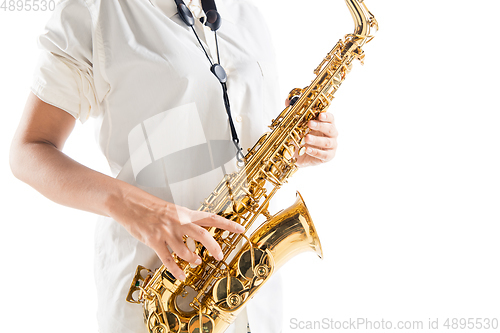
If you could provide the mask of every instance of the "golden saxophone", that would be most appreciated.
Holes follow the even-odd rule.
[[[244,234],[235,234],[212,227],[207,230],[221,246],[224,256],[222,261],[215,260],[201,244],[196,243],[194,252],[202,258],[202,264],[193,267],[180,258],[174,258],[186,274],[185,282],[176,280],[163,265],[153,273],[140,265],[137,269],[126,300],[132,303],[143,303],[145,322],[150,333],[192,333],[201,332],[200,328],[206,333],[223,333],[246,304],[275,271],[296,254],[306,251],[313,251],[322,256],[321,244],[307,209],[299,193],[296,202],[290,207],[273,216],[267,211],[269,202],[276,192],[297,169],[295,157],[296,147],[300,147],[297,153],[302,156],[305,152],[304,138],[308,131],[307,122],[326,110],[356,59],[363,62],[364,56],[362,46],[373,39],[369,30],[378,28],[377,22],[362,0],[345,0],[355,22],[355,31],[339,41],[315,70],[316,77],[309,86],[303,89],[293,89],[289,95],[292,105],[285,108],[270,126],[272,131],[263,135],[244,158],[244,163],[237,172],[226,176],[198,210],[213,212],[239,223],[248,231],[259,216],[264,216],[266,220],[249,238]]]

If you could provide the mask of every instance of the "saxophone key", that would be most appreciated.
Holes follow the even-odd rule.
[[[166,318],[166,322],[168,326],[160,322],[156,315],[153,311],[150,316],[148,320],[148,326],[151,327],[151,333],[178,333],[180,330],[180,325],[181,323],[179,317],[175,314],[171,312],[165,312]]]
[[[190,286],[184,286],[175,296],[175,306],[177,310],[181,313],[186,314],[192,313],[196,310],[192,307],[191,303],[192,304],[197,294],[196,290]]]
[[[196,315],[191,318],[189,322],[188,328],[188,332],[191,333],[209,333],[213,332],[214,326],[215,324],[212,318],[211,318],[205,314],[200,315]]]
[[[287,160],[291,160],[294,156],[295,152],[295,146],[291,145],[289,146],[285,146],[282,152],[283,157]]]
[[[287,99],[291,102],[293,98],[295,97],[299,97],[301,96],[303,92],[307,87],[303,89],[299,88],[295,88],[290,91],[288,95]],[[294,105],[291,103],[290,103],[290,105]]]
[[[265,260],[265,252],[257,248],[253,248],[253,251],[249,250],[245,251],[240,257],[238,263],[238,273],[246,279],[248,280],[252,280],[256,274],[256,271],[258,274],[259,270],[256,266],[261,266]],[[259,273],[258,276],[263,275]]]
[[[219,304],[219,306],[231,309],[238,306],[243,302],[243,298],[240,293],[245,289],[241,281],[235,277],[230,276],[219,279],[216,283],[213,290],[213,297],[215,302]]]
[[[152,328],[152,333],[169,333],[170,331],[165,324],[160,324]]]

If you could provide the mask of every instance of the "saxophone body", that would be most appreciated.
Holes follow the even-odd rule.
[[[223,333],[247,303],[272,275],[277,270],[291,258],[301,252],[312,251],[321,257],[322,253],[320,241],[309,213],[299,193],[296,202],[290,207],[274,215],[268,212],[269,202],[277,191],[297,169],[295,156],[305,154],[304,138],[308,131],[307,123],[327,109],[352,66],[354,60],[364,61],[362,46],[371,39],[370,30],[378,27],[376,20],[366,7],[362,0],[345,0],[355,23],[355,31],[338,42],[314,71],[316,77],[308,87],[301,89],[293,89],[289,95],[292,105],[286,107],[270,125],[271,131],[263,135],[245,156],[238,172],[226,176],[202,204],[199,210],[216,213],[243,225],[247,231],[259,217],[266,221],[249,237],[244,234],[235,234],[215,228],[208,228],[209,232],[221,246],[224,256],[222,261],[215,260],[201,244],[195,242],[193,250],[202,258],[202,264],[195,267],[175,256],[176,261],[187,275],[185,281],[176,280],[163,265],[154,272],[138,265],[126,301],[143,305],[145,322],[150,333]]]

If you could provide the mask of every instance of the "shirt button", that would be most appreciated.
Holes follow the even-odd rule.
[[[236,118],[236,121],[241,123],[242,122],[242,118],[239,114]]]

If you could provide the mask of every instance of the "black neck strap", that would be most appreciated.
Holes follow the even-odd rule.
[[[217,59],[218,63],[213,63],[196,32],[194,28],[194,19],[191,12],[182,0],[174,0],[177,6],[179,15],[184,22],[191,28],[211,65],[210,70],[217,78],[221,84],[223,92],[223,99],[230,126],[232,139],[237,151],[236,155],[239,165],[244,164],[244,157],[235,126],[232,118],[230,104],[227,90],[227,76],[225,71],[220,64],[219,48],[217,34],[216,30],[218,30],[222,21],[220,15],[218,14],[214,0],[201,0],[203,10],[207,18],[205,25],[209,26],[214,33],[216,45]]]
[[[206,13],[211,10],[213,10],[217,11],[217,8],[214,0],[201,0],[202,7],[205,13]]]

